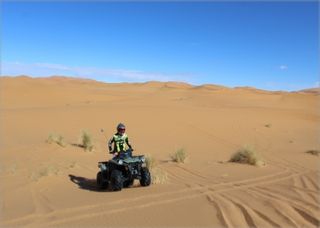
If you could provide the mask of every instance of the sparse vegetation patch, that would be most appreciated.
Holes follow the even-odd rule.
[[[68,144],[64,139],[62,135],[58,135],[60,136],[58,137],[52,133],[50,133],[47,140],[45,141],[48,143],[56,143],[61,146],[64,147],[68,146]]]
[[[155,157],[154,157],[150,154],[148,154],[145,156],[146,160],[146,166],[149,170],[151,174],[152,184],[162,184],[167,182],[168,180],[167,173],[161,169],[156,167],[157,166],[155,161],[156,161]]]
[[[92,140],[92,136],[90,132],[86,130],[83,130],[82,133],[82,141],[83,147],[84,147],[86,151],[90,151],[91,152],[94,148],[94,144]]]
[[[47,140],[45,141],[48,143],[56,143],[57,141],[57,137],[52,133],[50,133]]]
[[[33,172],[29,174],[29,178],[33,180],[34,181],[38,181],[42,178],[41,177],[40,175],[36,176],[35,172]]]
[[[306,152],[309,153],[313,155],[319,156],[320,152],[319,150],[310,150]]]
[[[57,144],[63,147],[69,146],[68,145],[68,144],[64,139],[62,135],[59,135],[58,139]]]
[[[73,168],[78,164],[77,161],[73,161],[71,165],[71,168]]]
[[[187,157],[186,149],[182,147],[183,148],[179,148],[175,153],[172,157],[171,155],[172,160],[179,163],[186,163],[187,161],[188,155]]]
[[[49,165],[46,165],[46,166],[40,173],[41,176],[48,176],[50,174],[51,168]]]
[[[151,171],[152,180],[152,184],[162,184],[167,182],[168,180],[167,173],[161,169],[157,168],[153,168]]]
[[[229,162],[244,163],[257,166],[261,164],[262,163],[259,155],[257,151],[255,146],[251,144],[247,145],[246,145],[240,148],[234,153],[229,161]]]
[[[155,158],[150,154],[148,154],[145,156],[146,160],[146,167],[150,170],[154,169],[156,165],[155,162]]]

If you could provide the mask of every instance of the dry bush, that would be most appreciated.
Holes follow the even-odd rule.
[[[48,176],[49,175],[51,171],[51,167],[48,165],[46,165],[46,166],[40,173],[41,176]]]
[[[86,151],[90,151],[91,152],[94,148],[94,144],[92,138],[92,136],[90,132],[86,130],[83,130],[82,133],[82,141],[83,147],[84,147]]]
[[[319,150],[310,150],[306,152],[309,153],[313,155],[319,156],[320,152]]]
[[[33,172],[29,174],[29,178],[33,180],[34,181],[39,181],[42,177],[40,173],[40,175],[36,175],[35,172]]]
[[[68,144],[64,139],[62,135],[59,135],[57,142],[57,144],[63,147],[69,146],[68,145]]]
[[[155,157],[154,157],[150,154],[148,154],[145,156],[146,160],[146,166],[149,170],[151,174],[152,182],[150,183],[155,184],[162,184],[167,182],[168,180],[167,173],[161,169],[157,168],[156,166],[157,166],[155,161],[156,161]]]
[[[179,163],[186,163],[187,161],[188,155],[187,157],[186,149],[184,148],[179,148],[175,153],[172,157],[171,155],[172,160]]]
[[[254,145],[250,144],[248,145],[246,145],[240,148],[234,153],[229,161],[230,162],[244,163],[252,165],[259,165],[262,163],[260,159],[260,157]]]
[[[48,143],[56,143],[61,146],[64,147],[68,146],[68,144],[64,139],[62,135],[59,135],[59,137],[56,136],[52,133],[50,133],[47,140],[45,141]]]
[[[146,167],[150,170],[154,169],[156,165],[155,162],[155,156],[154,158],[151,154],[147,154],[146,156],[145,154],[146,163]]]
[[[56,143],[58,139],[57,138],[53,133],[50,133],[47,140],[45,141],[48,143]]]
[[[153,168],[151,171],[152,180],[152,184],[163,184],[167,182],[168,180],[167,173],[161,169],[157,168]]]

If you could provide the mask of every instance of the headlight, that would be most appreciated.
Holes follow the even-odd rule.
[[[141,160],[142,162],[146,162],[146,160],[143,156]]]
[[[122,159],[121,161],[120,159],[118,162],[119,165],[122,165],[123,163]]]

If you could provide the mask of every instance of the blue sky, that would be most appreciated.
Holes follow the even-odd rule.
[[[150,80],[163,81],[183,81],[194,85],[215,84],[231,87],[240,86],[250,86],[262,89],[292,91],[319,86],[319,51],[318,47],[319,5],[317,1],[302,2],[296,1],[279,2],[275,1],[267,2],[254,1],[234,2],[205,1],[201,2],[151,2],[147,1],[129,2],[100,1],[94,2],[70,2],[56,1],[50,2],[32,1],[28,2],[2,1],[1,75],[28,75],[34,77],[42,76],[61,75],[93,79],[106,82],[145,82]]]

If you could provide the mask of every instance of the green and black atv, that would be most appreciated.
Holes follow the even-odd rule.
[[[143,155],[136,156],[132,156],[132,150],[129,150],[120,152],[118,157],[111,159],[107,162],[99,162],[98,167],[102,170],[97,173],[97,188],[101,190],[108,189],[110,183],[113,191],[120,191],[124,188],[131,187],[133,184],[135,179],[139,179],[141,186],[149,186],[151,183],[151,176],[148,168],[142,165],[147,162]]]

